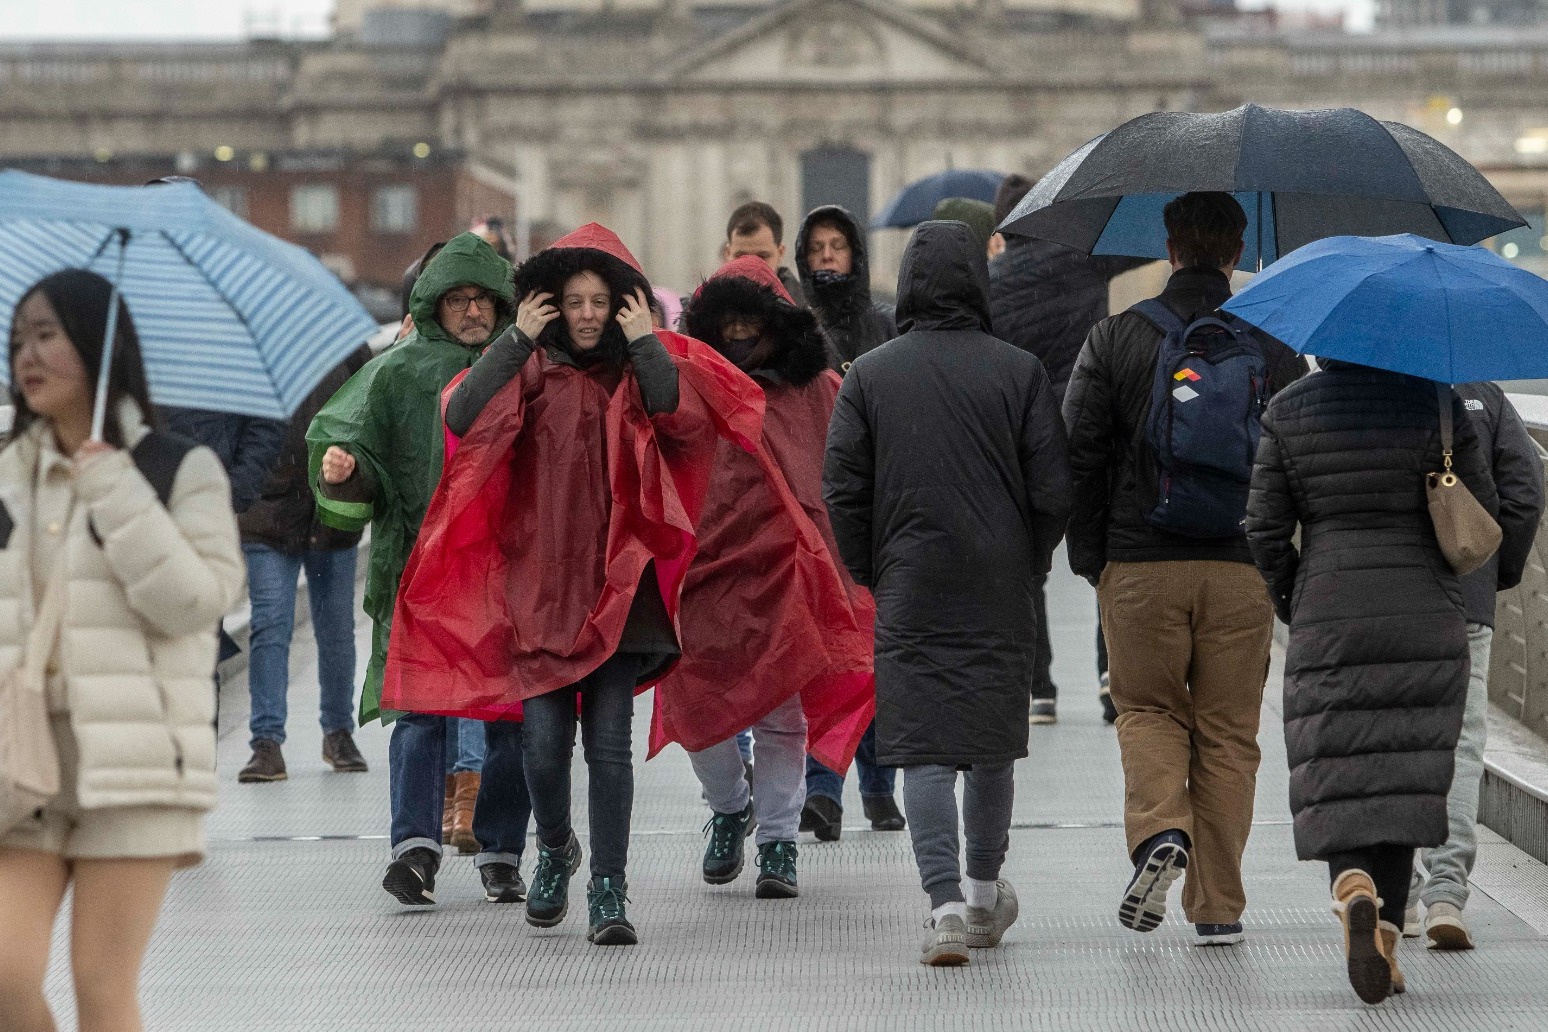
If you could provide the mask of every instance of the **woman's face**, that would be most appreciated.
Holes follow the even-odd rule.
[[[572,344],[580,351],[588,351],[597,347],[613,313],[612,297],[605,281],[596,273],[588,271],[576,274],[566,281],[562,289],[561,309]]]
[[[19,306],[11,328],[10,353],[14,381],[29,409],[40,417],[51,420],[90,410],[92,393],[87,368],[47,298],[41,291],[35,291]]]

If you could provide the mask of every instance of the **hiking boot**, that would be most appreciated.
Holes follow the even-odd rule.
[[[1019,902],[1013,886],[1007,880],[1001,879],[996,882],[997,893],[995,904],[991,910],[972,906],[967,907],[965,923],[967,946],[971,948],[993,948],[999,945],[1005,933],[1014,923],[1019,915]]]
[[[1105,723],[1110,725],[1115,723],[1118,715],[1116,708],[1111,696],[1110,683],[1110,676],[1107,672],[1100,675],[1099,690],[1099,700],[1102,710],[1103,719]]]
[[[1461,909],[1448,902],[1437,902],[1427,907],[1423,928],[1427,948],[1442,951],[1462,951],[1475,949],[1475,945],[1463,919]]]
[[[819,841],[839,841],[842,830],[842,806],[837,802],[822,795],[813,795],[808,797],[802,812],[799,829],[813,832]]]
[[[1244,929],[1241,922],[1219,924],[1195,923],[1195,944],[1201,946],[1213,946],[1236,945],[1243,941],[1245,937]]]
[[[893,796],[862,797],[864,815],[870,821],[873,831],[902,831],[906,825],[904,816],[899,809]]]
[[[252,744],[253,752],[248,764],[238,772],[238,783],[260,783],[286,780],[288,776],[279,742],[267,739],[259,739]]]
[[[1149,932],[1160,926],[1165,916],[1167,895],[1171,886],[1186,868],[1188,863],[1187,839],[1179,830],[1168,830],[1148,839],[1136,853],[1135,870],[1119,908],[1119,920],[1122,925],[1138,932]]]
[[[472,830],[475,813],[475,806],[481,782],[481,774],[477,772],[458,772],[453,775],[454,788],[452,802],[453,817],[449,844],[456,848],[459,854],[470,855],[480,852],[480,845],[474,836]]]
[[[566,845],[552,849],[539,841],[538,856],[526,902],[526,921],[536,927],[554,927],[563,920],[568,911],[568,883],[582,863],[582,849],[572,830]]]
[[[1384,1001],[1392,990],[1393,963],[1388,959],[1379,934],[1379,905],[1373,881],[1365,871],[1350,869],[1341,873],[1332,886],[1333,912],[1340,917],[1344,931],[1347,974],[1351,986],[1363,1002],[1374,1005]]]
[[[1424,934],[1424,923],[1421,919],[1419,903],[1416,898],[1411,898],[1404,915],[1403,938],[1416,938]]]
[[[596,945],[634,945],[638,943],[638,933],[627,918],[626,905],[629,901],[626,892],[627,886],[623,880],[612,878],[594,878],[587,886],[587,898],[589,918],[588,940]]]
[[[1391,991],[1392,996],[1406,993],[1405,980],[1398,966],[1396,951],[1402,937],[1400,929],[1394,924],[1382,920],[1378,926],[1378,934],[1383,954],[1388,962]]]
[[[520,903],[526,898],[527,888],[516,865],[503,862],[493,862],[479,868],[479,874],[485,890],[486,901],[493,903]]]
[[[702,830],[709,838],[703,858],[703,879],[709,884],[716,885],[727,884],[735,880],[743,869],[745,852],[744,841],[753,826],[753,809],[750,801],[739,814],[714,813]]]
[[[1050,725],[1057,722],[1056,709],[1056,701],[1052,699],[1033,699],[1030,706],[1029,719],[1029,725]]]
[[[443,796],[443,807],[441,841],[442,845],[450,845],[454,822],[455,780],[455,774],[446,774]]]
[[[434,851],[426,847],[417,847],[408,850],[389,864],[382,884],[384,889],[401,904],[407,906],[429,906],[435,903],[434,889],[440,858]]]
[[[762,899],[779,899],[799,897],[796,868],[798,850],[795,843],[777,841],[759,845],[756,863],[760,870],[756,882],[756,897]]]
[[[368,772],[368,764],[358,749],[349,730],[343,729],[325,734],[322,749],[322,759],[331,766],[336,773]]]
[[[966,965],[970,961],[966,927],[962,918],[951,913],[937,921],[933,917],[924,925],[929,930],[921,948],[921,963],[928,966],[945,967]]]

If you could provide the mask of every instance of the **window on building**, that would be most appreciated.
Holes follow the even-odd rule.
[[[291,193],[291,224],[294,231],[301,233],[329,233],[337,230],[340,216],[340,199],[338,187],[330,184],[311,184],[293,187]]]
[[[382,233],[412,233],[418,229],[417,191],[414,186],[403,184],[394,184],[375,188],[373,192],[371,210],[371,226],[374,231]]]
[[[821,205],[837,204],[848,210],[863,227],[870,223],[870,154],[844,147],[824,147],[805,152],[801,157],[803,208],[808,212]]]
[[[246,219],[248,215],[247,190],[241,186],[214,186],[209,189],[209,195],[215,202],[238,217]]]

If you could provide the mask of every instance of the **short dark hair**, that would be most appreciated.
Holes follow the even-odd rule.
[[[1005,178],[997,189],[994,201],[995,222],[998,227],[1034,186],[1035,182],[1023,175],[1012,173]]]
[[[726,236],[728,243],[733,236],[754,234],[760,229],[766,227],[771,231],[776,245],[783,244],[783,220],[776,210],[769,204],[759,201],[750,201],[741,205],[734,210],[727,223]]]
[[[1190,192],[1174,199],[1164,207],[1163,216],[1169,239],[1180,264],[1185,267],[1222,268],[1236,261],[1247,224],[1247,217],[1241,206],[1231,194],[1223,192]]]

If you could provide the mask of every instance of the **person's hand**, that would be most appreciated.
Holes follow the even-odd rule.
[[[394,342],[401,342],[414,331],[415,327],[412,315],[405,315],[401,324]]]
[[[654,333],[655,329],[648,301],[642,288],[636,288],[632,295],[625,297],[623,306],[616,318],[624,333],[627,341],[632,342]]]
[[[356,460],[349,452],[338,446],[330,446],[325,453],[321,466],[322,479],[327,483],[337,485],[349,479],[354,474],[356,467]]]
[[[112,453],[116,450],[113,446],[103,441],[89,440],[82,443],[76,450],[73,457],[73,467],[76,474],[80,473],[101,456]]]
[[[553,299],[553,294],[548,292],[533,292],[524,297],[518,306],[515,322],[516,328],[530,340],[537,341],[539,336],[549,323],[560,316],[560,311],[550,303]]]

